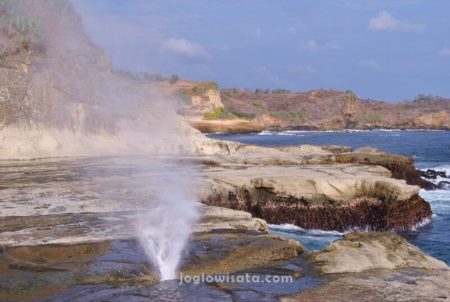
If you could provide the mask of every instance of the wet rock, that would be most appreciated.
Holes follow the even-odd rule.
[[[203,273],[206,274],[221,274],[239,271],[250,268],[261,267],[265,265],[269,265],[274,262],[289,259],[303,253],[304,249],[297,241],[283,238],[279,236],[237,231],[232,232],[228,231],[223,232],[218,231],[208,233],[198,234],[195,239],[191,254],[188,258],[187,265],[183,266],[181,270],[184,274],[194,275]]]
[[[387,153],[381,151],[375,148],[367,147],[363,147],[350,152],[338,154],[336,156],[336,162],[345,163],[356,163],[368,165],[376,165],[384,167],[392,172],[392,177],[398,179],[404,179],[408,185],[417,185],[425,189],[435,189],[436,187],[433,183],[425,180],[421,176],[420,171],[415,168],[414,164],[414,160],[410,157]]]
[[[441,181],[440,183],[439,181],[438,188],[438,189],[443,190],[449,190],[450,188],[450,181]]]
[[[146,211],[129,210],[104,213],[80,213],[10,217],[0,217],[0,245],[13,246],[32,246],[46,244],[78,244],[135,238],[137,235],[135,222],[138,217],[146,216]],[[264,220],[252,217],[251,213],[224,208],[204,206],[199,208],[201,215],[200,221],[193,227],[193,232],[208,232],[216,230],[236,230],[266,232],[267,224]]]
[[[360,272],[372,269],[401,269],[405,268],[436,269],[448,269],[448,266],[443,262],[426,254],[403,238],[393,233],[365,233],[356,232],[345,235],[342,240],[335,241],[322,251],[313,253],[311,257],[321,272],[326,274],[335,273],[345,273]]]
[[[319,301],[324,302],[346,302],[350,301],[367,302],[389,302],[393,301],[410,302],[414,302],[418,301],[425,302],[450,301],[450,284],[448,281],[450,277],[450,271],[410,270],[403,270],[401,271],[381,271],[368,273],[352,274],[346,274],[333,278],[323,285],[311,290],[307,290],[297,295],[281,298],[281,302],[315,302]]]
[[[274,224],[290,223],[305,228],[346,231],[351,228],[368,228],[374,230],[409,229],[426,218],[432,217],[430,206],[418,194],[419,187],[407,185],[403,181],[385,177],[390,174],[386,169],[376,166],[366,166],[347,164],[331,164],[326,166],[320,165],[276,166],[216,166],[206,169],[205,174],[208,180],[201,195],[202,203],[247,211]]]
[[[448,301],[450,297],[450,285],[447,280],[450,276],[450,270],[446,264],[424,253],[416,247],[410,244],[404,239],[392,233],[355,233],[347,234],[343,239],[330,244],[324,251],[312,253],[311,258],[319,271],[326,275],[328,280],[320,286],[314,289],[308,290],[296,295],[281,298],[282,302],[305,301],[359,301],[363,302],[380,301]]]
[[[129,286],[143,286],[147,287],[159,281],[143,250],[136,240],[114,240],[105,242],[67,245],[51,245],[6,247],[5,252],[0,255],[0,301],[15,301],[23,299],[41,300],[66,291],[74,291],[81,286],[92,286],[91,290],[96,293],[101,292],[103,288],[121,288]],[[255,268],[265,267],[284,260],[290,259],[302,253],[304,249],[298,242],[271,235],[263,234],[259,232],[223,230],[196,234],[189,243],[190,249],[183,257],[181,271],[185,275],[212,274],[216,273],[227,274]]]
[[[447,178],[446,172],[444,171],[437,171],[432,169],[428,169],[425,171],[419,170],[420,175],[425,178],[430,179],[437,179],[437,177]]]

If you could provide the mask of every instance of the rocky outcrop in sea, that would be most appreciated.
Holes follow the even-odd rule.
[[[427,183],[419,177],[412,160],[406,157],[385,153],[372,148],[362,148],[355,150],[333,146],[324,147],[314,146],[280,147],[266,148],[227,142],[211,142],[204,142],[198,150],[208,155],[204,160],[209,166],[204,171],[206,182],[201,197],[205,204],[227,207],[248,211],[272,224],[291,223],[306,229],[317,229],[346,231],[350,229],[385,230],[402,230],[412,228],[423,220],[431,217],[430,205],[419,196],[419,184]]]

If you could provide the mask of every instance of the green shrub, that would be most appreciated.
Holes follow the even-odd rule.
[[[225,116],[225,111],[223,107],[216,107],[213,112],[205,112],[203,116],[204,119],[207,120],[212,120],[223,119]]]
[[[234,119],[237,118],[251,119],[255,118],[255,114],[249,114],[236,111],[230,111],[226,110],[222,107],[216,107],[213,112],[205,112],[203,115],[204,120]]]
[[[287,111],[275,112],[271,113],[271,115],[281,120],[288,121],[301,122],[308,118],[309,117],[309,113],[304,109],[301,109],[303,110],[292,112],[285,112]]]
[[[208,84],[210,90],[211,89],[216,91],[220,89],[219,88],[218,84],[214,82],[211,82]]]
[[[256,114],[251,113],[247,113],[239,111],[234,109],[235,110],[230,110],[230,113],[241,119],[252,120],[256,118]]]
[[[382,122],[383,121],[383,117],[381,115],[375,114],[369,114],[364,112],[361,116],[362,120],[365,122],[373,124]]]
[[[206,88],[202,86],[193,86],[192,88],[192,92],[196,94],[201,94],[205,92],[206,90]]]
[[[264,104],[255,102],[254,104],[253,102],[253,106],[258,109],[261,110],[265,111],[267,110],[267,106]]]

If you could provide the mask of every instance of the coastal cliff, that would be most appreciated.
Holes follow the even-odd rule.
[[[297,295],[282,297],[281,301],[285,302],[306,301],[387,301],[445,301],[449,300],[450,287],[447,280],[450,276],[450,270],[446,264],[426,254],[397,235],[389,233],[358,233],[354,232],[347,235],[342,239],[335,242],[326,247],[323,251],[312,253],[310,257],[315,266],[323,275],[327,276],[328,281],[317,288],[305,291]]]
[[[421,95],[410,101],[404,101],[397,104],[377,100],[361,99],[351,91],[342,92],[342,91],[319,89],[306,92],[293,92],[286,90],[261,90],[251,91],[243,89],[225,89],[220,91],[222,114],[212,116],[208,119],[203,118],[203,114],[199,114],[192,125],[203,132],[223,132],[230,133],[257,132],[263,130],[279,131],[288,130],[327,130],[360,129],[366,130],[375,129],[409,129],[450,130],[450,100],[439,97]]]
[[[235,92],[219,91],[217,85],[176,80],[158,82],[113,70],[107,56],[86,37],[69,1],[0,1],[1,16],[10,16],[0,32],[1,51],[0,56],[0,192],[0,301],[45,299],[78,300],[95,295],[108,298],[117,294],[135,298],[133,290],[147,289],[159,281],[138,241],[137,221],[155,210],[148,202],[159,192],[154,179],[164,179],[160,169],[143,169],[147,163],[165,161],[183,170],[166,169],[177,176],[192,179],[193,186],[200,188],[198,193],[200,220],[193,226],[188,251],[179,272],[191,275],[240,273],[259,269],[300,279],[320,278],[302,269],[312,264],[326,281],[318,291],[311,290],[299,296],[286,297],[287,301],[325,301],[339,297],[348,302],[354,293],[360,296],[377,288],[391,295],[398,288],[397,283],[389,287],[387,280],[397,280],[398,274],[407,281],[408,291],[414,285],[417,268],[425,270],[418,280],[420,286],[406,297],[412,297],[420,290],[437,298],[447,299],[449,268],[392,234],[351,234],[320,252],[308,253],[298,241],[268,234],[268,223],[290,223],[306,228],[346,231],[352,229],[384,231],[411,229],[431,217],[430,205],[418,195],[420,187],[433,188],[415,169],[411,158],[387,153],[371,148],[352,149],[338,146],[298,146],[269,148],[212,140],[192,128],[189,124],[203,131],[244,132],[273,128],[305,127],[309,129],[333,129],[363,127],[385,127],[371,107],[349,92],[343,93],[320,91],[307,93],[308,108],[295,98],[274,108],[267,99],[263,102],[251,101]],[[391,126],[443,128],[449,120],[443,101],[439,112],[424,112],[409,104],[413,111],[412,121]],[[210,286],[229,293],[229,284],[215,283]],[[380,274],[365,276],[372,269],[388,270]],[[135,157],[135,153],[145,154],[145,161]],[[300,261],[297,271],[292,268],[294,261]],[[159,291],[167,291],[165,282]],[[353,259],[361,260],[353,267]]]
[[[210,166],[204,172],[207,181],[201,195],[202,202],[206,204],[226,207],[248,211],[254,215],[274,224],[291,223],[307,229],[320,229],[345,231],[349,229],[392,230],[408,229],[431,217],[431,207],[418,194],[420,187],[416,185],[420,178],[416,178],[413,163],[404,157],[385,153],[372,148],[363,148],[355,150],[333,146],[324,147],[303,145],[291,147],[279,147],[267,148],[227,142],[204,142],[200,151],[207,155],[203,161]],[[414,171],[414,177],[403,179],[410,171]]]
[[[422,179],[409,158],[385,153],[369,148],[354,151],[340,147],[318,147],[310,146],[266,148],[210,140],[187,125],[209,122],[205,129],[217,122],[218,118],[232,118],[234,124],[227,128],[219,123],[217,128],[226,131],[234,129],[234,125],[253,131],[265,123],[275,122],[277,118],[266,115],[253,124],[237,111],[226,111],[231,101],[240,103],[240,92],[220,92],[216,84],[208,82],[200,83],[176,80],[154,82],[113,71],[109,60],[102,50],[94,45],[83,32],[81,20],[67,1],[41,2],[36,0],[28,3],[17,1],[1,7],[5,15],[39,24],[39,33],[13,22],[2,31],[3,51],[0,58],[1,103],[0,158],[33,158],[38,157],[133,154],[137,153],[198,155],[210,166],[205,169],[204,194],[200,197],[204,203],[245,210],[272,223],[293,223],[306,228],[339,229],[370,227],[377,230],[409,228],[431,216],[429,205],[418,196],[418,188],[431,185]],[[341,93],[325,91],[307,93],[307,100],[312,105],[294,117],[298,120],[322,115],[323,120],[331,121],[314,102],[327,104],[335,101],[334,111],[342,113],[345,127],[359,123],[359,111],[366,106],[351,92]],[[254,105],[259,111],[266,112],[270,103]],[[416,123],[430,122],[432,115],[419,118]],[[297,104],[296,96],[292,94],[290,103]],[[199,114],[203,114],[201,122],[194,119]],[[440,121],[445,121],[445,114],[439,114]],[[21,36],[28,38],[27,43],[22,43]],[[283,90],[270,95],[287,94]],[[186,120],[176,114],[176,107]],[[315,115],[305,114],[314,108]]]
[[[110,60],[103,50],[92,43],[83,30],[82,22],[69,1],[17,0],[19,1],[1,1],[0,6],[1,19],[0,38],[0,158],[32,158],[57,156],[110,155],[138,153],[180,153],[189,144],[188,138],[196,133],[175,111],[176,105],[172,98],[165,99],[150,80],[131,77],[124,73],[113,70]],[[166,135],[161,137],[163,131]]]

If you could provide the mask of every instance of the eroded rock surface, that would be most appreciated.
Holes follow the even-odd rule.
[[[4,301],[33,300],[38,300],[69,291],[76,291],[77,287],[94,287],[96,292],[100,292],[104,288],[123,288],[131,286],[143,286],[148,287],[159,281],[139,244],[134,240],[113,240],[100,242],[63,245],[58,244],[33,246],[3,247],[0,254],[0,300]],[[276,262],[286,260],[303,253],[303,248],[298,242],[254,231],[232,230],[218,230],[205,233],[200,233],[193,237],[190,243],[189,253],[185,254],[182,261],[181,273],[192,276],[204,274],[226,274],[260,267],[269,266]],[[91,298],[93,293],[85,295]]]
[[[410,270],[408,271],[382,271],[375,273],[364,273],[356,275],[345,275],[334,279],[315,289],[305,291],[295,296],[281,298],[281,302],[346,302],[350,301],[367,302],[390,302],[394,301],[409,302],[423,302],[450,301],[450,286],[448,280],[450,277],[450,271],[445,271]]]
[[[374,230],[408,229],[432,216],[430,206],[418,195],[419,187],[410,183],[421,184],[422,180],[411,159],[407,157],[385,153],[373,148],[362,148],[352,151],[348,148],[335,146],[324,147],[307,145],[271,148],[239,144],[232,142],[218,142],[210,140],[199,143],[197,152],[206,154],[203,160],[209,167],[204,172],[206,179],[201,196],[202,202],[207,204],[249,211],[254,215],[275,224],[286,223],[295,224],[304,228],[309,228],[346,231],[351,228],[366,228]]]
[[[333,273],[347,273],[360,272],[372,269],[405,269],[409,268],[426,269],[448,269],[447,265],[443,262],[424,253],[420,249],[409,243],[404,238],[392,233],[365,233],[356,232],[345,235],[343,239],[333,242],[321,252],[313,253],[311,257],[318,266],[321,272],[328,274]]]
[[[450,270],[446,264],[424,253],[416,247],[410,244],[404,239],[392,233],[353,233],[346,235],[343,239],[330,244],[325,250],[311,254],[311,258],[317,269],[327,276],[328,281],[317,288],[305,291],[297,295],[281,298],[282,302],[305,301],[429,301],[450,301],[450,285],[448,281]]]

